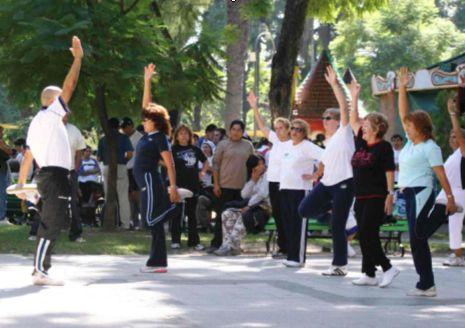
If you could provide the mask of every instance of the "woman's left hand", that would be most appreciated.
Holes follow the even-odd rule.
[[[453,198],[448,198],[448,200],[446,206],[446,214],[451,215],[455,214],[457,211],[457,207],[455,203],[455,199]]]
[[[393,195],[388,195],[386,199],[385,204],[384,210],[386,215],[391,215],[393,211]]]
[[[170,200],[172,203],[176,203],[180,202],[180,198],[179,194],[177,190],[177,187],[170,187],[169,194]]]

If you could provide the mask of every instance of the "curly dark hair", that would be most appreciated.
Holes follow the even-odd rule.
[[[155,124],[155,128],[159,131],[170,137],[172,129],[168,112],[163,106],[154,103],[150,103],[142,112],[142,119],[150,120]]]

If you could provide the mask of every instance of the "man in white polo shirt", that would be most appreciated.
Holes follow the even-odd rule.
[[[77,84],[83,56],[83,52],[79,38],[74,35],[70,50],[74,58],[73,63],[64,81],[62,89],[55,86],[48,86],[41,92],[41,100],[42,108],[33,119],[29,127],[27,138],[27,144],[29,148],[25,153],[24,159],[20,169],[18,187],[26,183],[27,174],[34,158],[41,169],[36,177],[38,189],[42,199],[41,220],[37,238],[37,248],[34,259],[33,284],[38,285],[63,285],[63,282],[53,279],[48,275],[48,271],[51,266],[51,256],[55,242],[62,228],[66,227],[66,212],[68,208],[71,191],[69,177],[69,170],[72,165],[72,159],[71,148],[66,128],[63,122],[63,118],[69,111],[67,104],[70,100]],[[23,194],[19,197],[25,198]]]

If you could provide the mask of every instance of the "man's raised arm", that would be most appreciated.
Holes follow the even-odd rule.
[[[77,85],[78,80],[81,66],[82,59],[84,55],[80,40],[77,36],[74,36],[72,40],[72,46],[70,50],[74,58],[73,63],[65,79],[63,84],[61,98],[68,104]]]

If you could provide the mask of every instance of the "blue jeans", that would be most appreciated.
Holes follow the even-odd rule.
[[[354,198],[353,191],[353,179],[351,178],[332,186],[326,186],[320,183],[304,198],[300,204],[298,211],[300,216],[304,218],[313,218],[327,210],[328,204],[332,202],[332,210],[331,227],[333,247],[333,259],[332,264],[335,266],[342,266],[347,265],[347,241],[345,229],[350,209]]]
[[[7,171],[0,170],[0,220],[1,220],[5,219],[7,211],[7,198],[6,189],[8,186]]]

